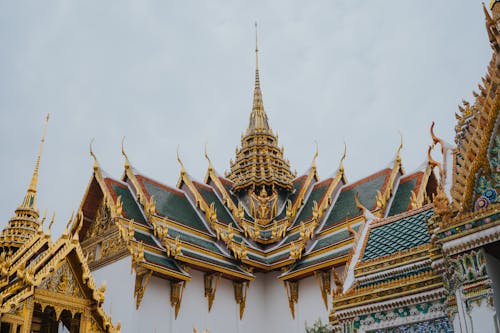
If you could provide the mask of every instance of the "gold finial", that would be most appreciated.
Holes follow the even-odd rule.
[[[99,164],[96,156],[93,151],[93,143],[95,139],[96,138],[92,138],[89,145],[89,149],[91,157],[94,159],[94,163],[93,167],[95,171],[96,170],[99,168]]]
[[[354,196],[356,206],[358,209],[364,212],[365,211],[370,211],[360,202],[359,198],[359,194],[356,190],[355,194],[355,198]]]
[[[125,136],[123,136],[121,143],[121,150],[122,154],[125,158],[125,168],[129,168],[130,167],[130,163],[127,155],[125,151],[124,146]]]
[[[211,161],[208,155],[207,148],[207,143],[205,143],[204,146],[204,155],[208,162],[209,166],[208,165],[209,169],[209,170],[213,170],[212,162]]]
[[[397,150],[396,156],[396,160],[397,162],[401,162],[401,156],[400,154],[403,147],[403,136],[401,132],[402,131],[398,131],[400,138],[400,144]]]
[[[38,180],[39,168],[42,151],[43,145],[45,140],[47,127],[50,116],[50,114],[47,114],[44,127],[43,134],[41,138],[39,149],[33,175],[28,189],[29,192],[36,193],[37,184]]]
[[[55,209],[52,215],[51,220],[48,227],[47,232],[51,232],[50,231],[54,223],[55,219],[56,212]]]
[[[258,24],[256,20],[255,22],[255,44],[256,62],[256,68],[258,72]]]
[[[319,155],[318,146],[318,144],[316,140],[314,140],[315,148],[315,153],[313,157],[312,166],[314,168],[316,168],[316,161]]]
[[[433,120],[430,129],[430,134],[434,144],[435,145],[439,143],[441,147],[441,151],[443,155],[444,157],[446,153],[445,150],[445,145],[443,140],[435,135],[434,129],[435,123]]]
[[[344,149],[343,154],[340,160],[339,166],[339,170],[342,172],[344,171],[344,167],[343,163],[346,157],[347,147],[346,148],[346,144],[344,141]]]
[[[177,155],[177,160],[181,167],[181,174],[185,174],[186,173],[184,165],[182,161],[181,160],[179,152],[180,146],[181,145],[178,145],[176,153]]]

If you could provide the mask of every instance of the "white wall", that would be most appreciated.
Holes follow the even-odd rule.
[[[122,321],[122,332],[168,332],[191,333],[194,325],[201,332],[207,327],[211,333],[254,333],[305,332],[304,322],[313,323],[320,317],[326,323],[328,319],[328,312],[324,305],[316,278],[310,277],[299,282],[299,302],[295,306],[296,319],[292,320],[285,289],[283,283],[277,279],[279,272],[261,273],[256,274],[256,280],[250,283],[243,320],[239,320],[239,307],[235,302],[232,281],[220,279],[211,312],[208,312],[208,302],[204,295],[204,286],[203,273],[195,270],[191,270],[192,280],[187,282],[178,318],[174,320],[174,311],[170,304],[170,286],[168,281],[153,276],[148,285],[139,310],[135,310],[134,288],[135,276],[130,273],[130,256],[93,272],[98,285],[105,279],[108,285],[104,307],[108,314],[112,314],[113,322]]]
[[[492,255],[485,251],[484,253],[485,255],[487,272],[489,277],[492,281],[492,286],[494,294],[494,303],[497,314],[500,313],[499,308],[500,310],[500,261]]]
[[[496,323],[496,319],[495,310],[488,305],[486,301],[482,301],[480,305],[474,304],[470,313],[471,318],[472,320],[473,332],[485,332],[498,333],[498,329]]]
[[[112,322],[116,324],[119,320],[122,324],[122,332],[138,332],[136,317],[134,294],[134,289],[135,279],[131,272],[131,261],[130,257],[126,257],[110,265],[98,269],[92,272],[92,274],[98,287],[103,281],[107,281],[107,288],[105,294],[105,300],[103,307],[107,314],[112,316]]]

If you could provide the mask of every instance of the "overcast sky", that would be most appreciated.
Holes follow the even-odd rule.
[[[94,150],[103,169],[119,179],[124,168],[119,144],[126,135],[126,149],[132,164],[143,173],[174,187],[180,171],[175,156],[178,144],[186,169],[194,177],[202,180],[206,170],[203,147],[207,142],[210,157],[220,174],[226,170],[248,122],[254,86],[254,21],[259,21],[259,37],[261,81],[265,109],[293,168],[300,173],[308,168],[314,153],[314,140],[319,144],[318,166],[320,177],[325,178],[336,170],[345,140],[348,148],[346,172],[349,181],[354,181],[385,167],[391,160],[399,143],[399,130],[404,136],[403,165],[409,172],[424,162],[431,120],[435,120],[437,134],[453,142],[456,106],[462,98],[469,99],[486,69],[491,53],[484,26],[484,17],[480,1],[282,1],[0,1],[0,217],[0,225],[5,225],[21,202],[30,180],[46,113],[51,113],[40,172],[38,208],[57,211],[55,230],[61,232],[73,209],[78,208],[92,172],[92,161],[88,153],[90,139],[95,137]]]

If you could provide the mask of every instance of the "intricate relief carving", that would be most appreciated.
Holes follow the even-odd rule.
[[[49,278],[42,282],[40,286],[42,288],[54,292],[60,293],[74,297],[83,298],[83,296],[77,282],[74,277],[73,273],[71,269],[67,263],[65,263],[57,269]]]
[[[172,281],[170,282],[171,290],[170,297],[171,305],[174,309],[175,313],[175,318],[177,318],[181,303],[184,289],[185,287],[186,282],[184,281],[180,281],[176,282]]]
[[[126,244],[125,240],[118,235],[118,236],[104,240],[102,243],[101,250],[101,254],[100,252],[101,257],[105,257],[111,255],[112,255],[118,252],[126,246]]]
[[[136,299],[136,309],[139,309],[142,300],[147,286],[152,275],[152,271],[148,271],[146,272],[141,274],[137,274],[135,282],[134,295]]]
[[[213,302],[215,298],[215,295],[220,277],[220,273],[215,273],[211,274],[205,274],[204,277],[204,287],[205,291],[204,295],[208,300],[208,311],[210,312]]]
[[[247,291],[249,287],[249,282],[238,282],[234,281],[233,284],[235,300],[238,305],[239,303],[240,313],[240,320],[242,319],[244,312],[245,307],[246,305],[246,301]]]
[[[258,194],[256,194],[256,190],[257,189],[253,188],[248,192],[251,211],[253,216],[258,223],[262,225],[268,224],[272,219],[275,215],[276,217],[277,207],[278,192],[273,185],[272,190],[272,194],[268,195],[267,191],[265,186],[262,187]]]
[[[472,282],[477,280],[486,276],[486,262],[483,251],[479,250],[480,251],[472,251],[456,258],[451,260],[450,262],[453,269],[454,275],[453,277],[457,279],[459,283]]]
[[[103,233],[108,230],[114,225],[111,221],[111,214],[110,210],[106,204],[104,199],[98,208],[95,220],[91,225],[87,231],[85,235],[85,239],[92,238]]]
[[[290,311],[293,319],[295,319],[295,312],[294,305],[298,303],[299,291],[299,281],[284,281],[284,285],[286,290],[286,294],[287,294]]]

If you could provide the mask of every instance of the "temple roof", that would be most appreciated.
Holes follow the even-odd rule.
[[[252,109],[249,120],[249,124],[247,129],[241,140],[241,148],[237,149],[235,161],[230,163],[230,171],[226,177],[233,182],[232,191],[237,192],[244,190],[259,188],[263,186],[276,186],[289,192],[293,191],[292,181],[294,177],[290,169],[290,162],[283,157],[283,148],[278,148],[278,139],[269,126],[268,117],[264,109],[259,73],[258,62],[258,48],[256,44],[256,63],[255,84]]]
[[[5,251],[12,250],[14,251],[28,241],[37,231],[41,224],[39,217],[39,212],[36,206],[37,200],[37,188],[41,155],[43,146],[45,139],[49,116],[47,115],[44,128],[34,169],[30,183],[26,194],[22,203],[15,211],[15,216],[11,218],[6,228],[2,230],[2,233],[0,237],[0,250]]]

